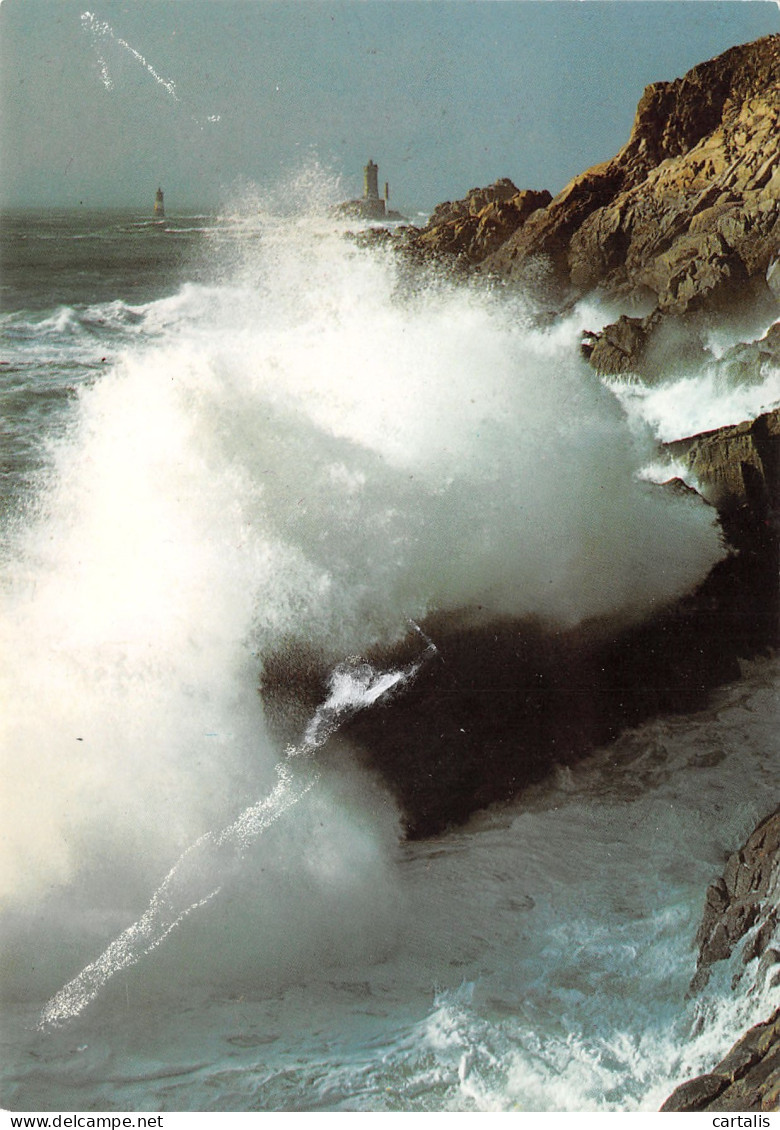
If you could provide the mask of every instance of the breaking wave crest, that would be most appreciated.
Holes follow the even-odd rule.
[[[212,791],[235,796],[230,774],[242,775],[257,756],[255,675],[266,654],[292,635],[321,646],[332,659],[405,634],[407,621],[435,610],[469,608],[478,616],[531,614],[563,623],[614,610],[635,614],[677,596],[697,581],[722,551],[708,508],[661,492],[635,477],[647,450],[628,428],[621,409],[576,357],[574,324],[536,330],[521,305],[439,283],[406,285],[393,258],[357,248],[326,227],[301,222],[259,226],[257,239],[221,269],[225,281],[208,291],[195,285],[145,310],[143,319],[162,328],[123,351],[108,373],[81,394],[71,433],[56,451],[36,519],[20,529],[7,586],[6,646],[18,660],[8,679],[8,747],[31,769],[11,776],[7,815],[12,851],[23,850],[31,820],[41,825],[31,869],[33,881],[71,878],[90,839],[121,843],[130,826],[148,830],[151,842],[168,842],[171,825],[192,839]],[[185,796],[148,799],[159,773],[186,779]],[[225,743],[218,759],[201,755],[207,732]],[[29,709],[43,685],[50,698],[43,716]],[[36,777],[49,783],[43,792],[29,784]]]
[[[424,640],[412,665],[378,672],[363,658],[371,647],[399,642],[430,613],[464,612],[482,627],[503,616],[532,616],[555,628],[600,615],[642,617],[689,590],[724,552],[710,508],[644,481],[641,470],[656,451],[653,430],[625,409],[578,356],[579,317],[541,327],[523,298],[460,285],[408,268],[383,249],[363,247],[323,220],[244,213],[228,220],[241,236],[212,242],[209,283],[190,283],[163,300],[64,307],[20,327],[20,339],[50,338],[63,357],[73,336],[116,342],[105,363],[69,400],[66,434],[52,438],[37,492],[11,524],[4,547],[2,649],[15,660],[3,670],[4,862],[0,879],[10,971],[5,990],[39,1018],[52,1044],[65,1020],[100,1030],[121,989],[128,1001],[191,1000],[195,987],[236,1000],[255,993],[258,1031],[276,1022],[270,995],[312,977],[339,1016],[414,1016],[385,1033],[393,1049],[379,1072],[375,1102],[392,1104],[391,1087],[419,1086],[427,1101],[506,1109],[517,1095],[547,1103],[560,1064],[578,1062],[570,1093],[585,1095],[584,1072],[595,1063],[606,1087],[643,1049],[585,1039],[557,1008],[592,999],[597,958],[570,987],[562,958],[549,983],[539,939],[553,937],[561,890],[579,889],[579,877],[550,875],[549,835],[568,841],[555,812],[516,817],[508,833],[478,828],[408,852],[398,845],[398,812],[371,774],[358,768],[339,727],[346,718],[401,692],[436,646]],[[299,644],[311,648],[334,673],[324,699],[285,751],[265,714],[257,686],[270,659]],[[606,842],[583,807],[575,831],[578,859],[607,860]],[[512,990],[474,1005],[465,977],[485,956],[484,983],[506,976]],[[495,1011],[515,1008],[531,1017],[520,1049]],[[532,851],[533,898],[514,871],[519,852]],[[283,1109],[291,1084],[281,1071],[266,1100]],[[283,1001],[292,1031],[307,1011],[292,995]],[[657,927],[672,949],[682,927]],[[435,861],[440,902],[424,870]],[[360,1066],[344,1067],[346,1095]],[[550,1060],[540,1069],[533,1031]],[[621,819],[628,830],[633,816],[621,799]],[[431,985],[444,985],[430,1008]],[[35,951],[35,976],[24,958]]]

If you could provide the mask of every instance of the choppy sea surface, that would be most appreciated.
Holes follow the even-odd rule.
[[[730,342],[714,329],[700,368],[605,387],[578,356],[578,332],[612,318],[591,302],[551,322],[525,296],[404,268],[388,249],[361,246],[321,214],[273,215],[253,202],[216,215],[152,218],[128,213],[14,213],[3,216],[0,488],[2,633],[2,1107],[13,1110],[653,1111],[679,1082],[712,1066],[744,1027],[765,1018],[777,1000],[754,966],[723,962],[701,995],[687,997],[705,889],[757,822],[778,804],[777,659],[757,660],[692,715],[655,719],[521,796],[432,841],[403,842],[400,816],[378,777],[359,767],[339,724],[409,683],[437,646],[421,634],[418,660],[399,670],[375,671],[359,657],[371,645],[403,638],[431,612],[480,608],[482,617],[537,614],[566,625],[609,611],[643,612],[688,590],[724,552],[708,507],[655,490],[647,480],[676,470],[658,466],[657,442],[747,418],[780,402],[780,373],[768,366],[744,382],[717,363]],[[286,747],[266,724],[258,686],[265,659],[299,640],[319,647],[334,663],[329,693]]]

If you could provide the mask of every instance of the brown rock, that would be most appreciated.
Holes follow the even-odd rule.
[[[508,239],[511,234],[524,224],[532,213],[548,204],[552,198],[548,191],[519,191],[510,179],[503,178],[488,187],[472,189],[463,200],[437,205],[427,226],[407,237],[405,245],[407,249],[427,257],[452,256],[467,265],[479,263]]]
[[[780,507],[780,409],[776,409],[754,420],[704,433],[664,445],[667,451],[685,462],[698,481],[703,496],[725,513],[744,505],[771,518],[771,512]]]
[[[660,1109],[665,1112],[714,1111],[777,1111],[780,1107],[780,1008],[767,1021],[752,1028],[738,1041],[724,1059],[710,1072],[680,1085]]]
[[[691,70],[683,79],[648,86],[640,100],[629,141],[614,158],[579,175],[545,208],[537,211],[486,260],[482,268],[509,277],[524,278],[528,261],[545,255],[555,264],[562,282],[580,293],[596,287],[637,302],[649,299],[663,311],[681,313],[743,292],[748,281],[764,289],[766,272],[776,258],[780,235],[780,34],[732,50]]]
[[[762,924],[747,944],[743,953],[744,964],[766,953],[776,928],[778,912],[773,895],[780,882],[780,808],[758,825],[741,849],[729,857],[722,877],[708,888],[703,917],[697,936],[699,955],[691,990],[697,991],[707,982],[711,965],[730,956],[736,946],[757,922],[763,920]]]
[[[599,333],[591,333],[586,331],[582,345],[582,351],[596,371],[605,375],[637,372],[640,368],[650,335],[657,321],[655,314],[643,319],[635,318],[624,315]]]

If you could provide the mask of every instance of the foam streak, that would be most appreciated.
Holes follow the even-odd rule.
[[[350,715],[373,705],[394,688],[400,688],[414,678],[424,661],[437,652],[430,640],[420,659],[402,669],[377,672],[366,662],[344,661],[331,674],[329,695],[313,714],[300,745],[288,747],[284,758],[276,767],[278,782],[269,795],[245,809],[235,821],[220,831],[206,833],[184,852],[152,897],[147,911],[44,1005],[38,1028],[58,1027],[77,1016],[87,1007],[115,974],[132,966],[159,946],[191,913],[212,901],[220,893],[225,876],[237,867],[245,853],[261,834],[308,792],[320,777],[315,767],[306,774],[293,774],[290,763],[296,759],[310,759]]]

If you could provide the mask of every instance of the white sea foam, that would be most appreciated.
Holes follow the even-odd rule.
[[[141,311],[148,334],[97,385],[82,390],[77,425],[57,453],[38,519],[21,536],[7,590],[6,649],[18,659],[8,679],[8,749],[25,752],[6,792],[8,845],[29,860],[26,885],[71,876],[88,839],[121,843],[131,826],[147,842],[186,845],[218,797],[236,797],[231,777],[254,759],[260,718],[251,671],[290,632],[325,646],[336,657],[404,632],[407,619],[441,608],[480,607],[483,615],[535,613],[565,622],[615,609],[641,610],[678,595],[699,578],[722,551],[707,509],[663,495],[633,478],[644,457],[614,400],[575,357],[573,324],[548,333],[531,329],[520,308],[474,292],[436,285],[406,295],[392,259],[357,249],[326,228],[302,222],[264,226],[219,287],[192,286]],[[181,782],[173,812],[152,785],[158,774]],[[207,732],[220,733],[227,746],[216,766],[205,752]],[[45,687],[46,711],[30,711]]]
[[[650,385],[636,378],[630,382],[611,380],[607,383],[625,408],[630,419],[648,425],[662,442],[671,441],[753,418],[780,405],[780,368],[766,361],[761,365],[759,380],[739,380],[730,375],[713,360],[697,372],[671,376]]]
[[[101,379],[81,390],[70,433],[53,447],[48,478],[35,506],[7,538],[1,647],[15,661],[3,670],[5,898],[10,952],[24,954],[34,934],[38,981],[19,974],[12,989],[37,1005],[75,977],[74,1011],[104,988],[109,1015],[119,967],[128,1000],[189,999],[194,984],[234,994],[286,992],[284,1019],[274,1019],[271,995],[259,1007],[263,1026],[279,1022],[288,1048],[309,1025],[312,996],[297,1006],[292,983],[316,981],[322,1028],[357,1023],[356,996],[398,1018],[383,1032],[389,1058],[364,1068],[377,1109],[394,1085],[402,1103],[445,1100],[453,1108],[612,1101],[649,1047],[622,1032],[609,1007],[582,1032],[567,1009],[605,979],[635,993],[636,946],[653,936],[653,927],[616,943],[593,907],[604,891],[594,875],[633,828],[631,805],[621,803],[622,832],[612,841],[585,804],[573,823],[552,814],[519,816],[508,830],[448,837],[439,860],[423,846],[398,857],[396,812],[336,739],[316,787],[297,795],[291,818],[264,823],[285,756],[267,733],[257,686],[264,659],[293,638],[339,658],[406,634],[410,617],[467,606],[475,616],[534,613],[564,624],[609,610],[639,615],[688,589],[723,552],[707,508],[658,491],[636,477],[654,449],[650,437],[577,358],[578,317],[536,329],[521,301],[403,274],[391,256],[358,248],[320,220],[276,224],[252,212],[230,221],[235,237],[215,241],[214,281],[137,309],[143,320]],[[192,843],[217,848],[221,829],[237,831],[231,865],[192,855],[194,881],[120,953],[109,948],[142,919]],[[394,684],[355,662],[332,688],[333,721],[357,705],[367,708]],[[711,874],[701,866],[674,895],[671,926],[660,913],[657,955],[679,958],[681,925],[693,932],[690,889]],[[674,814],[661,821],[650,801],[641,816],[649,847],[639,866],[645,878],[678,834]],[[590,901],[579,927],[592,937],[572,986],[566,969],[580,908],[572,892]],[[532,1018],[524,1033],[491,1019],[490,986],[503,1008]],[[330,1077],[350,1096],[360,1071],[349,1058]],[[267,1102],[284,1106],[287,1083],[281,1068]],[[555,1099],[553,1078],[573,1063],[565,1099]],[[465,974],[477,986],[471,999],[450,998]],[[298,1082],[313,1097],[324,1084],[308,1078]],[[545,1045],[537,1055],[527,1031]]]
[[[368,663],[344,663],[335,668],[330,677],[330,694],[312,715],[300,746],[291,746],[276,767],[277,782],[270,793],[245,809],[231,824],[217,833],[206,833],[181,856],[152,897],[146,912],[107,947],[97,960],[91,962],[45,1005],[39,1027],[62,1024],[80,1014],[116,974],[130,967],[157,948],[191,914],[206,905],[221,892],[226,872],[240,864],[250,846],[316,784],[317,772],[296,772],[291,762],[308,759],[325,744],[345,718],[376,703],[383,696],[409,682],[419,670],[422,659],[403,669],[376,672]],[[437,651],[430,641],[422,658]]]

